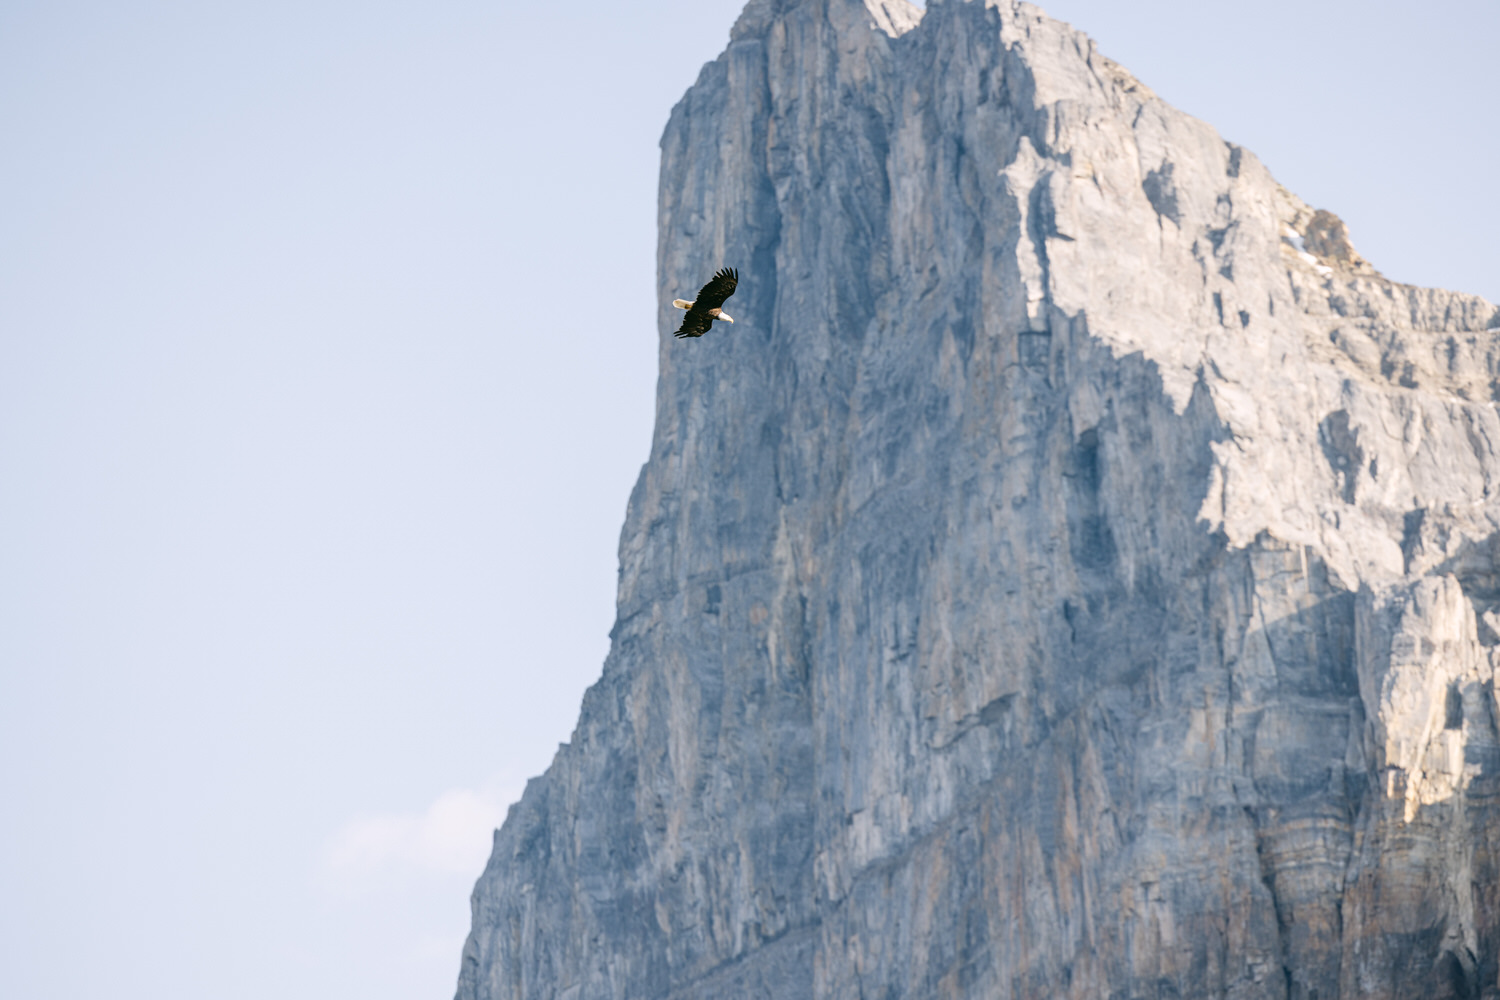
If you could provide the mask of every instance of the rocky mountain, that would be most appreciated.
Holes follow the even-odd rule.
[[[697,1000],[701,998],[1500,998],[1500,492],[1500,313],[1481,297],[1390,283],[1354,250],[1343,222],[1283,189],[1253,154],[1164,103],[1075,29],[1009,0],[750,0],[724,51],[674,109],[661,143],[659,285],[660,375],[653,449],[627,506],[613,647],[570,741],[509,814],[476,890],[457,994],[461,1000]],[[724,264],[740,268],[734,325],[679,343],[671,304]]]

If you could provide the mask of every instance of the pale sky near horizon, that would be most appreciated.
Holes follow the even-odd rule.
[[[583,688],[598,675],[612,622],[618,528],[650,438],[657,343],[654,292],[657,142],[673,102],[723,47],[742,0],[601,3],[113,0],[0,1],[0,678],[0,996],[13,999],[370,1000],[452,996],[473,881],[504,808],[569,735]],[[1059,0],[1043,7],[1080,27],[1158,93],[1253,150],[1292,191],[1343,216],[1360,251],[1393,279],[1500,296],[1500,83],[1491,61],[1500,5],[1487,0],[1406,3]],[[583,286],[596,311],[588,322],[557,320]]]

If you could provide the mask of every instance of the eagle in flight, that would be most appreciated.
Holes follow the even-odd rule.
[[[684,321],[674,335],[679,338],[700,337],[707,333],[712,323],[716,319],[734,323],[733,319],[721,309],[723,304],[734,292],[737,285],[737,270],[730,268],[722,268],[713,277],[699,292],[695,300],[691,301],[677,299],[672,303],[675,307],[687,310]]]

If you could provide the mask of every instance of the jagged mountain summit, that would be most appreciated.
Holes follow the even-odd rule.
[[[575,735],[509,814],[476,890],[457,994],[463,1000],[685,1000],[701,998],[1500,998],[1500,735],[1494,671],[1500,644],[1500,313],[1480,297],[1391,283],[1355,252],[1343,223],[1281,188],[1255,156],[1162,101],[1075,30],[1011,0],[751,0],[722,53],[675,108],[662,140],[658,317],[662,337],[655,437],[621,532],[618,616],[602,677],[586,694]],[[735,326],[690,345],[673,339],[673,297],[726,260],[740,269]]]

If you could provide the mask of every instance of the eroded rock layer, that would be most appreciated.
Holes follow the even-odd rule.
[[[1494,659],[1500,649],[1499,313],[1480,297],[1390,283],[1355,251],[1343,222],[1284,191],[1254,156],[1162,102],[1079,33],[1023,3],[933,0],[924,13],[898,0],[751,0],[723,53],[675,108],[662,141],[659,273],[660,378],[653,450],[627,507],[614,644],[570,742],[510,813],[476,889],[460,981],[461,1000],[985,997],[1166,998],[1500,997],[1500,741]],[[679,343],[671,304],[722,265],[740,268],[734,325]]]

